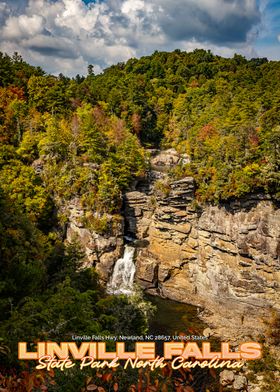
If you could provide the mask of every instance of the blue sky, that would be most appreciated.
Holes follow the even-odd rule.
[[[198,48],[210,49],[217,54],[230,57],[236,52],[248,57],[267,57],[274,60],[280,60],[280,0],[98,0],[94,1],[84,0],[0,0],[0,51],[11,54],[15,51],[21,53],[26,60],[33,64],[42,66],[46,71],[56,74],[62,72],[70,76],[86,73],[88,64],[93,64],[97,73],[109,65],[135,57],[151,54],[156,50],[173,50],[177,48],[188,51]]]
[[[275,59],[280,60],[280,0],[268,0],[263,7],[264,9],[262,13],[263,25],[259,32],[259,36],[256,40],[255,45],[257,52],[264,56],[271,59]],[[258,5],[261,6],[261,4]]]

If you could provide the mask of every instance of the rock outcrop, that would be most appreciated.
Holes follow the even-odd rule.
[[[221,336],[228,337],[232,341],[242,335],[251,336],[263,332],[265,319],[273,309],[280,310],[280,212],[268,195],[252,195],[243,200],[233,202],[218,206],[205,206],[202,210],[197,207],[194,198],[194,183],[192,177],[169,183],[162,167],[164,161],[161,157],[153,163],[160,163],[160,170],[154,165],[146,181],[139,184],[136,190],[125,195],[125,215],[127,231],[136,238],[141,240],[145,239],[148,246],[138,251],[137,262],[137,280],[147,291],[175,300],[192,304],[201,307],[201,315]],[[166,166],[178,163],[179,159],[171,158],[169,153]]]
[[[77,240],[85,254],[83,266],[94,266],[99,274],[102,281],[107,282],[111,274],[115,261],[121,256],[123,247],[123,223],[120,222],[113,235],[98,234],[97,232],[85,225],[85,216],[86,212],[80,203],[79,199],[74,199],[63,209],[67,211],[68,221],[66,231],[66,241],[71,243]],[[108,220],[112,217],[108,216]]]
[[[220,374],[220,379],[221,385],[227,389],[228,386],[230,390],[238,391],[247,391],[248,389],[248,381],[246,377],[244,375],[236,373],[230,370],[223,370]]]

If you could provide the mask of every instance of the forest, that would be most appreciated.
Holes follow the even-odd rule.
[[[77,243],[65,244],[62,227],[68,222],[63,207],[69,200],[79,197],[86,211],[86,226],[99,233],[113,233],[120,220],[123,193],[128,189],[134,179],[144,177],[149,165],[149,149],[175,148],[178,152],[188,154],[190,160],[170,171],[169,175],[172,180],[190,176],[195,178],[197,203],[220,203],[252,193],[268,193],[274,201],[280,200],[280,62],[260,58],[248,59],[236,54],[233,58],[222,58],[200,48],[189,53],[178,50],[171,52],[156,52],[152,55],[114,65],[95,76],[93,65],[89,65],[87,76],[66,77],[62,73],[57,76],[49,75],[40,68],[29,65],[17,52],[12,57],[0,52],[0,320],[0,358],[2,387],[12,391],[25,391],[26,383],[38,384],[38,390],[59,391],[76,391],[86,384],[81,374],[64,377],[63,373],[42,381],[30,371],[30,378],[24,371],[24,364],[17,361],[17,342],[50,339],[55,341],[66,340],[72,333],[103,334],[125,333],[141,334],[147,331],[149,307],[141,297],[133,298],[108,296],[100,284],[94,268],[80,269],[84,254]],[[17,384],[18,373],[23,371],[22,384]],[[117,386],[109,390],[119,390],[112,374],[109,381]]]

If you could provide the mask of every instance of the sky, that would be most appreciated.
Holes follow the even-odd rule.
[[[280,60],[280,0],[77,0],[0,0],[0,51],[10,54],[17,52],[27,61],[33,65],[39,65],[46,71],[53,74],[62,73],[66,75],[86,74],[88,65],[93,63],[96,74],[113,64],[135,57],[152,54],[156,50],[171,51],[175,49],[190,51],[196,48],[210,49],[215,54],[228,57],[238,53],[248,57],[266,57],[272,60]]]

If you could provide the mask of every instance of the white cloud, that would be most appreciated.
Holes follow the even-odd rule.
[[[140,10],[144,10],[145,8],[145,2],[142,0],[126,0],[122,5],[121,9],[124,14],[130,14],[131,12],[134,13]]]
[[[60,27],[65,27],[69,29],[74,35],[80,35],[84,31],[90,33],[92,29],[96,24],[98,17],[99,11],[98,6],[94,9],[89,10],[84,3],[80,0],[63,0],[64,7],[63,7],[61,12],[56,16],[55,21],[56,25]]]
[[[4,12],[7,6],[5,2],[0,2],[0,11],[1,13]]]
[[[5,25],[2,30],[2,34],[5,39],[18,39],[25,38],[30,36],[31,37],[42,32],[43,26],[43,20],[42,16],[38,15],[26,16],[28,15],[21,15],[17,17],[12,17],[8,18]]]
[[[82,0],[21,0],[16,8],[16,2],[6,0],[6,2],[0,2],[0,9],[2,20],[0,31],[0,50],[10,53],[15,50],[19,52],[30,62],[43,66],[47,71],[57,73],[61,72],[71,75],[78,73],[86,73],[88,63],[95,64],[97,70],[119,61],[123,61],[129,58],[151,53],[155,50],[190,49],[197,47],[213,48],[216,52],[231,53],[237,50],[250,54],[251,48],[250,44],[253,39],[250,30],[260,22],[260,15],[255,0],[172,0],[109,0],[93,2],[87,6]],[[7,11],[9,6],[13,11]]]

